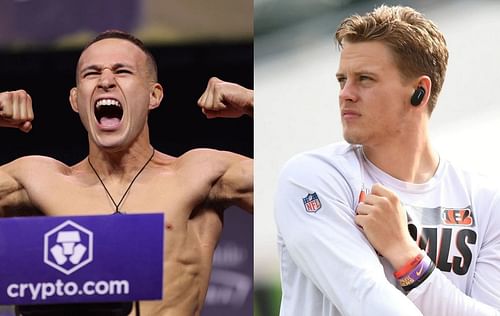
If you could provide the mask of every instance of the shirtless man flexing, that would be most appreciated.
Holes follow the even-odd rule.
[[[157,82],[156,64],[152,56],[138,39],[117,31],[109,31],[99,35],[83,51],[77,64],[76,87],[71,89],[69,98],[73,110],[78,113],[88,133],[89,155],[72,167],[49,157],[35,156],[23,157],[0,167],[0,216],[43,214],[51,216],[151,212],[163,210],[167,219],[165,227],[167,235],[164,254],[164,297],[162,301],[145,301],[140,303],[140,315],[200,315],[208,286],[213,254],[222,229],[222,211],[230,205],[236,205],[253,213],[253,160],[235,153],[204,149],[191,150],[179,157],[173,157],[155,150],[150,142],[147,119],[149,111],[159,106],[163,96],[162,86]],[[253,115],[253,91],[212,77],[198,104],[207,117],[237,117],[245,114]],[[30,131],[33,118],[32,100],[24,90],[0,93],[0,126],[18,128],[26,132]]]

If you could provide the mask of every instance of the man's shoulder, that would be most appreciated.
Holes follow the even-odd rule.
[[[56,168],[56,169],[67,168],[67,165],[61,162],[56,159],[50,157],[37,155],[30,155],[28,156],[24,156],[17,159],[9,163],[2,166],[4,168],[8,170],[17,169],[30,169],[31,171],[42,172],[47,169],[51,169]]]
[[[178,157],[165,156],[169,157],[167,160],[178,170],[202,170],[206,173],[212,171],[216,173],[222,172],[228,168],[234,163],[245,160],[251,160],[248,157],[228,151],[205,148],[198,148],[187,151]]]
[[[352,167],[359,168],[359,162],[357,152],[359,147],[343,142],[339,142],[297,154],[288,160],[285,164],[284,169],[293,169],[297,168],[301,169],[306,168],[311,170],[316,168],[323,169],[343,169],[347,171]]]
[[[17,159],[0,167],[0,171],[6,175],[25,185],[28,183],[47,183],[55,178],[53,176],[69,174],[70,170],[69,167],[56,159],[44,156],[39,156],[31,155],[29,156],[24,156]]]
[[[279,175],[280,181],[287,179],[301,179],[301,181],[309,182],[325,181],[329,182],[336,181],[356,186],[361,178],[361,170],[359,156],[359,146],[343,143],[336,143],[312,150],[301,153],[294,156],[285,163],[281,169]]]
[[[475,170],[472,166],[468,166],[451,161],[445,158],[440,158],[442,159],[441,163],[444,163],[445,167],[445,176],[449,178],[451,177],[456,178],[460,178],[464,182],[471,184],[480,184],[486,186],[490,186],[496,184],[494,183],[500,184],[499,179],[494,177],[491,175],[482,173],[477,170]],[[500,186],[497,187],[500,188]]]
[[[478,198],[484,200],[488,200],[495,196],[500,197],[500,179],[490,174],[485,174],[478,171],[469,166],[465,166],[461,164],[454,163],[448,160],[444,160],[445,166],[445,174],[446,182],[450,184],[451,187],[465,187],[473,199],[478,200]]]
[[[186,152],[180,156],[175,158],[178,162],[189,161],[196,160],[194,161],[201,160],[211,162],[216,162],[219,160],[233,159],[237,158],[242,159],[251,159],[244,156],[233,152],[208,148],[195,148],[197,149],[192,149]]]
[[[332,200],[342,200],[351,207],[354,207],[354,201],[361,188],[361,169],[359,157],[360,151],[360,147],[356,145],[350,145],[346,143],[336,143],[305,152],[296,155],[286,162],[279,175],[277,185],[277,195],[283,197],[289,197],[291,193],[304,197],[314,192],[323,197],[329,196]]]

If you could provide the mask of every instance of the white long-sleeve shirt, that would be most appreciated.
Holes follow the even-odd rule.
[[[280,254],[282,291],[281,316],[300,316],[369,315],[374,316],[407,315],[443,316],[500,315],[500,189],[484,179],[455,168],[450,162],[442,159],[434,176],[428,182],[421,184],[406,183],[389,176],[366,159],[362,151],[362,147],[339,143],[298,155],[287,162],[280,175],[275,203],[275,217],[278,229],[278,246]],[[384,258],[379,257],[354,220],[359,194],[362,188],[370,188],[375,183],[380,183],[397,193],[409,216],[409,230],[421,248],[425,249],[438,268],[423,283],[405,295],[392,275],[394,270]]]

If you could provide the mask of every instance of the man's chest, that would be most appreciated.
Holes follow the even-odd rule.
[[[31,187],[28,193],[34,205],[47,215],[70,215],[111,214],[117,211],[124,213],[139,213],[162,212],[173,214],[184,214],[188,216],[198,205],[202,204],[208,193],[208,188],[199,183],[190,182],[191,186],[180,178],[165,178],[148,179],[131,184],[114,184],[96,183],[92,185],[83,185],[77,181],[65,180],[55,181],[50,185],[39,185]]]
[[[482,205],[474,202],[466,186],[436,185],[430,189],[422,185],[422,189],[415,185],[405,189],[385,183],[397,196],[407,215],[409,233],[416,242],[418,246],[426,252],[436,265],[438,269],[460,279],[474,269],[482,240],[480,225]],[[372,187],[368,180],[367,188]]]
[[[463,275],[467,273],[474,262],[479,248],[480,237],[478,231],[474,209],[469,204],[462,207],[452,207],[440,206],[431,208],[427,208],[405,205],[408,216],[408,227],[411,235],[421,249],[424,249],[440,270],[444,272],[450,272],[457,275]]]

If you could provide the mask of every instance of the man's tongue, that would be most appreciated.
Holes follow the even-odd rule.
[[[100,123],[103,127],[108,128],[112,128],[117,127],[120,123],[120,119],[116,118],[108,117],[102,117],[100,121]]]

